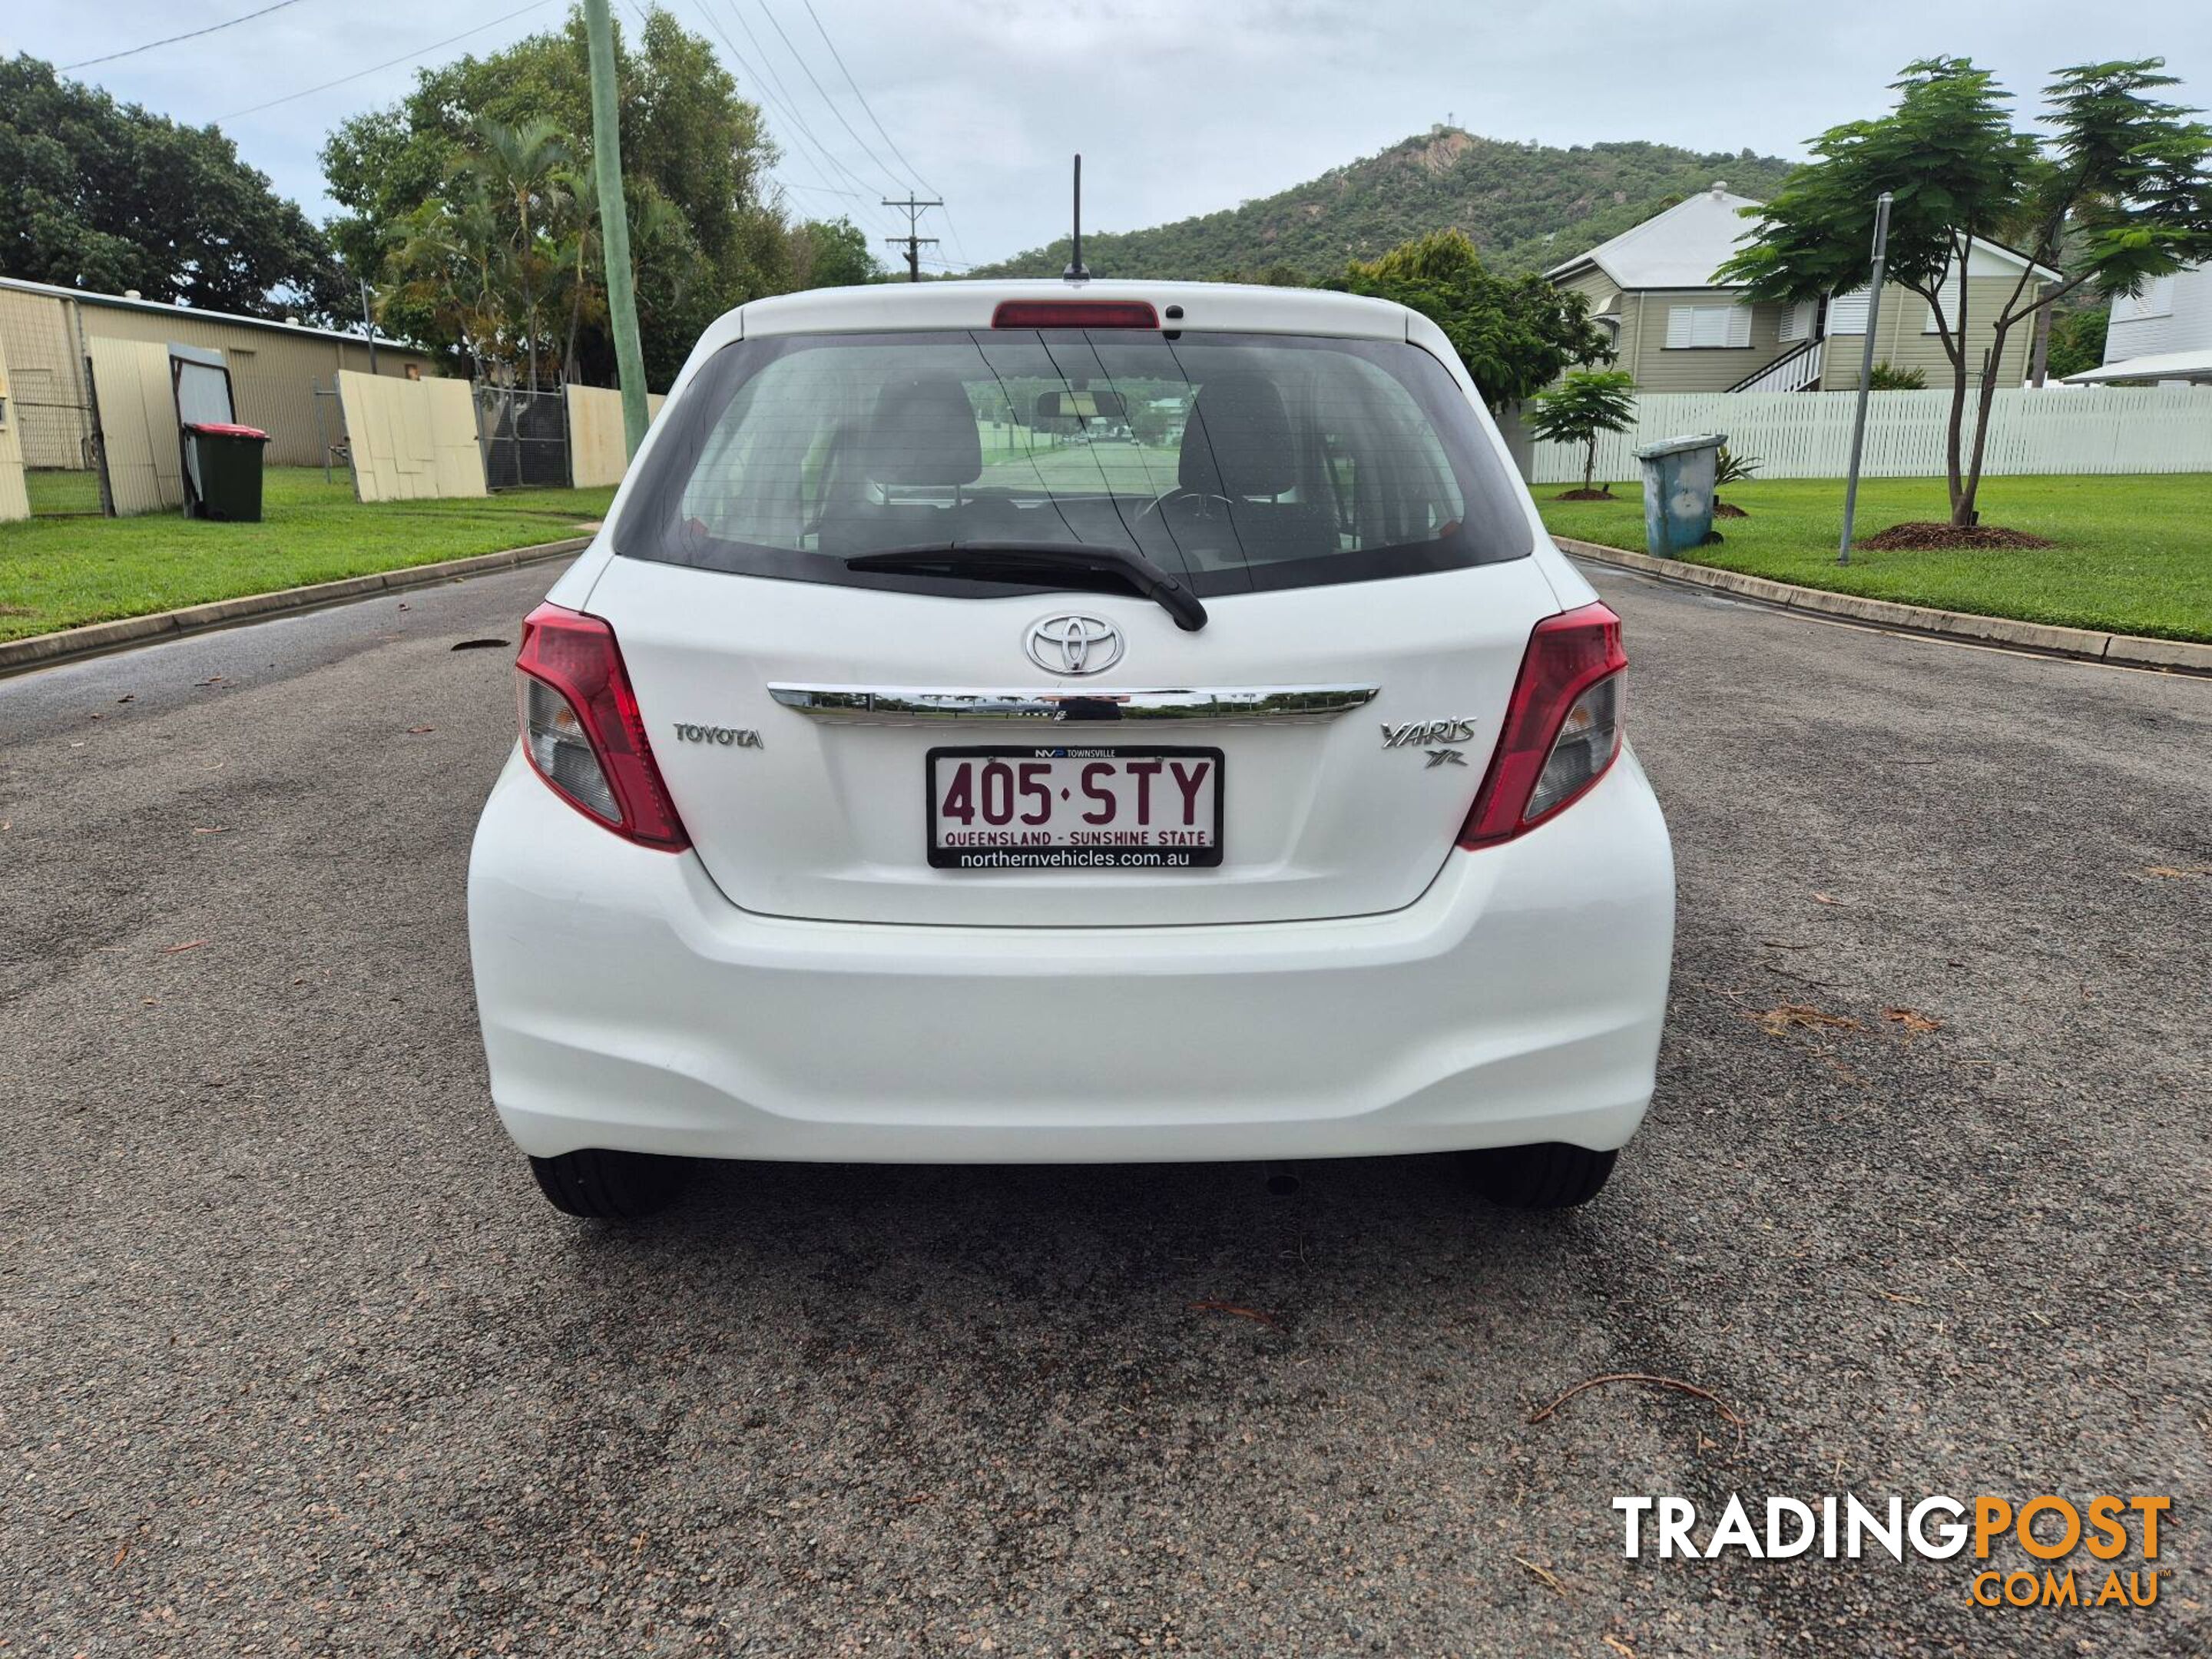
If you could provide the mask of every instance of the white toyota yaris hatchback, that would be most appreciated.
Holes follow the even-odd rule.
[[[1099,281],[940,283],[821,291],[757,301],[725,316],[701,339],[594,541],[525,623],[518,665],[520,740],[483,812],[470,866],[470,939],[494,1103],[552,1203],[577,1215],[630,1218],[664,1202],[689,1158],[957,1163],[1277,1159],[1460,1151],[1489,1197],[1528,1206],[1568,1206],[1595,1195],[1647,1109],[1668,983],[1674,904],[1671,848],[1659,808],[1625,739],[1620,624],[1548,538],[1469,378],[1437,326],[1395,304],[1309,290]]]

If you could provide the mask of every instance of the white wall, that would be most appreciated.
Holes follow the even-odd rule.
[[[2212,265],[2203,265],[2152,280],[2138,296],[2118,296],[2113,301],[2104,362],[2108,364],[2136,357],[2212,348]]]
[[[2060,394],[2013,388],[1996,393],[1984,474],[2112,474],[2212,471],[2212,387],[2130,389],[2090,387]],[[1841,477],[1846,470],[1855,396],[1845,392],[1647,394],[1638,398],[1638,423],[1628,434],[1603,436],[1598,445],[1596,477],[1618,482],[1641,477],[1633,450],[1670,436],[1704,432],[1727,433],[1732,453],[1759,458],[1759,477]],[[1870,396],[1863,472],[1869,477],[1940,477],[1943,473],[1948,392],[1875,392]],[[1533,483],[1580,482],[1583,453],[1577,447],[1535,443]]]

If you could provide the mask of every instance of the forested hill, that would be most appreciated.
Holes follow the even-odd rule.
[[[1284,265],[1310,279],[1338,275],[1350,258],[1370,258],[1427,232],[1455,228],[1467,234],[1494,270],[1510,271],[1544,268],[1617,234],[1673,202],[1723,179],[1735,193],[1763,199],[1771,195],[1792,164],[1750,153],[1705,155],[1667,145],[1632,141],[1560,149],[1486,139],[1450,128],[1407,140],[1285,191],[1223,211],[1138,231],[1085,234],[1085,264],[1097,276],[1211,279],[1232,272],[1252,277]],[[1057,276],[1068,260],[1065,237],[1049,246],[974,271],[975,276]]]

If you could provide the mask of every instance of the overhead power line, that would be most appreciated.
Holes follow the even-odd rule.
[[[934,186],[922,177],[890,137],[859,86],[810,0],[801,1],[848,87],[878,132],[915,182],[934,192]]]
[[[709,0],[694,0],[694,5],[699,15],[721,40],[725,49],[754,88],[761,100],[789,118],[784,106],[769,89],[764,77],[737,47],[710,7]],[[798,153],[805,158],[824,185],[828,185],[827,177],[809,150],[801,149]]]
[[[315,86],[216,118],[220,121],[233,120],[327,90],[375,73],[414,61],[552,3],[552,0],[531,0],[529,3],[445,40]]]
[[[811,185],[793,181],[784,181],[789,187],[818,194],[825,194],[843,198],[877,202],[878,198],[858,192],[822,185]]]
[[[946,228],[951,235],[954,249],[963,264],[973,264],[966,258],[964,246],[949,209],[941,207]]]
[[[846,82],[874,128],[915,183],[934,197],[941,195],[934,185],[927,180],[896,143],[856,81],[811,0],[801,1]],[[948,210],[944,216],[955,247],[964,259],[964,247]]]
[[[760,67],[757,69],[741,55],[726,33],[716,27],[732,53],[761,89],[763,95],[781,111],[799,140],[809,146],[823,165],[855,187],[853,194],[864,199],[878,192],[819,139],[800,112],[796,100],[775,69],[774,61],[734,1],[725,0],[726,9],[759,58]]]
[[[58,66],[58,70],[64,72],[110,62],[229,28],[296,3],[299,0],[276,0],[274,3],[252,12],[204,27],[92,58]]]
[[[796,154],[806,160],[826,192],[866,202],[874,202],[878,194],[820,143],[789,101],[787,93],[771,69],[766,76],[740,51],[716,16],[710,0],[695,0],[700,15],[708,23],[763,101],[775,110],[789,125]],[[733,4],[727,9],[757,52],[766,53]],[[824,163],[858,188],[842,191],[831,185]]]
[[[852,125],[827,92],[805,58],[800,54],[765,0],[754,1],[823,102],[861,151],[882,173],[895,190],[902,186],[897,176]]]

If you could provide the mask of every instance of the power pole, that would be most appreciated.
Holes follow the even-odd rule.
[[[618,101],[612,31],[608,0],[584,0],[589,56],[595,173],[609,307],[623,404],[627,453],[633,457],[644,439],[648,422],[646,386],[637,319],[619,146]]]
[[[902,236],[895,235],[885,238],[888,243],[905,246],[910,282],[918,283],[920,279],[919,247],[922,245],[937,245],[939,239],[920,237],[916,233],[921,211],[929,208],[944,206],[942,200],[919,200],[910,196],[903,200],[884,199],[882,205],[901,209],[906,212],[909,223],[908,233]]]
[[[1849,566],[1860,474],[1870,380],[1875,359],[1875,335],[1886,272],[1886,254],[1888,225],[1893,197],[1885,191],[1877,198],[1862,364],[1850,441],[1842,529],[1837,564]]]
[[[376,329],[370,305],[371,289],[365,277],[359,280],[363,319],[368,343],[368,371],[373,376],[377,371],[376,343]]]

